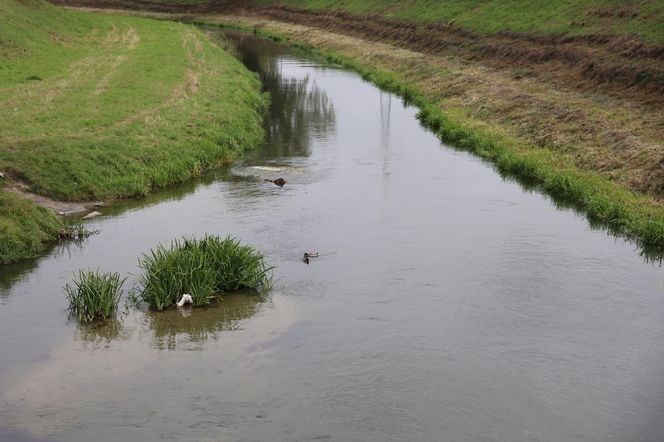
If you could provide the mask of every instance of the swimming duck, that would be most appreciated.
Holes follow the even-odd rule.
[[[318,252],[305,252],[303,257],[303,261],[307,264],[309,264],[309,258],[314,258],[319,256]]]

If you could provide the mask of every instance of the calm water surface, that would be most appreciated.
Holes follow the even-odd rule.
[[[633,245],[593,229],[574,211],[557,209],[551,200],[500,177],[486,162],[444,146],[415,120],[416,110],[351,73],[322,64],[299,53],[250,36],[234,35],[246,65],[260,73],[273,99],[265,145],[242,163],[141,201],[118,204],[91,225],[102,232],[79,247],[57,248],[39,260],[0,269],[0,440],[7,441],[389,441],[659,441],[664,436],[664,272],[659,265],[645,262]],[[68,319],[62,287],[80,267],[136,274],[138,257],[157,244],[181,236],[207,233],[232,234],[264,250],[279,279],[270,295],[237,294],[204,311],[154,313],[130,308],[106,327],[81,327]],[[306,249],[321,254],[307,266],[300,259]],[[283,189],[263,180],[286,178]]]

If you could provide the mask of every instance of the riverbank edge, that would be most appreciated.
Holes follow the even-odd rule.
[[[30,197],[19,194],[11,190],[0,187],[0,206],[4,206],[0,212],[0,266],[11,264],[39,257],[49,247],[62,239],[61,233],[67,228],[68,224],[76,224],[80,216],[87,214],[96,203],[94,200],[75,202],[80,205],[86,209],[73,215],[61,215],[51,206],[60,204],[71,205],[71,203],[54,200],[34,194],[33,196],[49,202],[43,204]],[[192,172],[185,180],[178,180],[159,186],[152,187],[150,194],[198,177],[210,171],[237,161],[242,156],[236,153],[230,153],[221,163]],[[2,227],[3,218],[7,220],[14,218],[20,220],[21,229],[12,231]],[[105,205],[121,200],[138,200],[148,195],[142,195],[125,198],[114,198],[103,203]],[[242,152],[247,152],[257,146],[247,146]],[[264,112],[263,108],[256,111]]]
[[[3,173],[0,182],[0,265],[11,264],[35,258],[39,256],[50,247],[62,239],[62,233],[67,230],[69,224],[78,223],[78,216],[87,214],[99,199],[77,201],[73,203],[51,199],[47,196],[32,193],[27,184],[16,178],[13,173]],[[269,105],[269,96],[262,93],[260,81],[256,78],[254,82],[255,93],[260,96],[260,100],[247,100],[245,103],[256,116],[252,129],[254,133],[250,140],[239,136],[237,141],[245,145],[238,144],[231,149],[220,146],[221,152],[215,162],[192,169],[188,169],[169,180],[152,183],[147,194],[130,195],[126,197],[111,193],[103,200],[107,202],[122,199],[137,199],[155,191],[195,178],[210,170],[232,163],[245,153],[257,147],[264,136],[262,119]],[[75,206],[83,209],[71,214],[64,207]],[[255,76],[249,70],[242,66],[247,76]],[[222,46],[219,50],[227,52]]]
[[[290,45],[322,58],[331,63],[357,72],[366,80],[385,90],[396,94],[419,109],[417,116],[421,123],[437,135],[441,141],[458,149],[469,152],[493,164],[501,175],[518,179],[530,189],[536,189],[552,197],[559,206],[570,206],[586,216],[592,227],[604,226],[610,235],[623,237],[636,243],[644,257],[660,261],[664,252],[664,207],[654,199],[628,190],[596,173],[582,170],[570,164],[560,164],[560,159],[548,150],[522,147],[530,143],[510,135],[498,133],[477,121],[468,122],[447,113],[437,105],[435,98],[427,95],[414,84],[400,79],[398,73],[366,65],[364,61],[350,57],[345,54],[318,48],[308,41],[292,37],[287,33],[265,28],[266,23],[280,24],[280,22],[260,18],[261,26],[256,26],[240,17],[227,17],[213,16],[214,20],[201,19],[201,15],[197,14],[188,22],[203,26],[213,26],[250,32],[276,42]],[[172,17],[182,20],[187,17]]]
[[[65,222],[52,210],[42,206],[27,198],[0,187],[0,265],[13,263],[36,257],[45,250],[48,245],[58,240],[60,231],[65,226]]]

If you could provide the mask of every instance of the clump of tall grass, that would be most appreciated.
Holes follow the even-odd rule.
[[[72,241],[79,242],[95,234],[99,233],[99,230],[89,230],[83,223],[77,222],[78,223],[67,224],[60,228],[58,233],[59,239]]]
[[[223,293],[245,289],[269,288],[272,268],[266,265],[263,255],[250,246],[243,245],[236,239],[229,237],[223,239],[217,236],[206,236],[201,239],[184,238],[173,241],[169,247],[161,245],[144,255],[139,261],[139,266],[145,272],[137,279],[142,298],[154,308],[160,311],[177,302],[184,293],[192,295],[193,304],[197,307],[205,305]]]
[[[104,273],[97,271],[86,271],[80,270],[78,276],[74,277],[73,285],[67,284],[64,289],[67,298],[69,302],[69,307],[71,314],[77,317],[81,322],[91,322],[97,320],[104,320],[110,318],[116,310],[122,294],[122,289],[125,279],[121,279],[119,274],[110,272]]]

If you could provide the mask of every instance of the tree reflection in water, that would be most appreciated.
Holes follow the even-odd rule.
[[[248,68],[259,74],[263,83],[263,89],[271,95],[271,105],[265,122],[266,134],[265,146],[258,155],[263,158],[309,156],[311,141],[315,139],[325,139],[334,135],[336,127],[336,120],[334,107],[327,95],[308,75],[298,78],[290,77],[285,79],[282,73],[297,56],[295,51],[290,55],[283,55],[283,46],[277,51],[271,42],[241,33],[228,33],[227,36],[233,40],[243,61]]]

